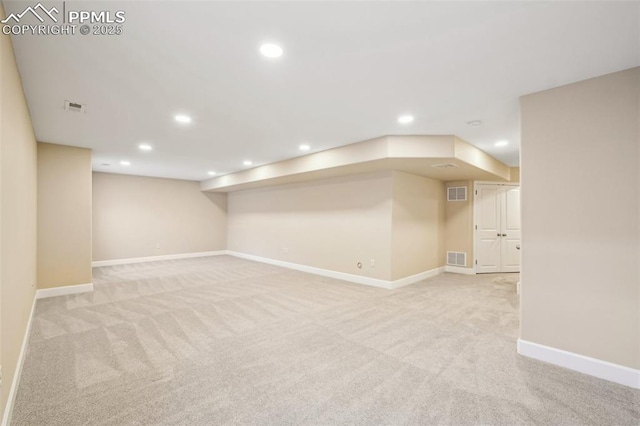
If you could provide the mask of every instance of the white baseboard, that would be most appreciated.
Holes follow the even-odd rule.
[[[394,281],[390,281],[367,277],[320,268],[299,264],[273,259],[232,251],[228,251],[228,254],[237,257],[300,271],[355,283],[386,289],[393,289],[412,284],[419,281],[435,276],[442,272],[444,268],[437,268],[433,270],[427,271],[408,277]]]
[[[8,426],[11,421],[11,417],[16,395],[20,381],[23,365],[26,354],[26,350],[28,343],[32,321],[34,314],[37,297],[34,297],[32,304],[31,310],[22,343],[14,373],[10,389],[9,389],[7,401],[2,419],[1,426]]]
[[[92,267],[96,267],[131,264],[147,262],[169,260],[192,258],[223,255],[228,254],[227,250],[222,250],[218,251],[200,252],[167,255],[151,256],[147,257],[131,258],[110,260],[96,261],[92,262]]]
[[[455,273],[469,275],[475,275],[476,273],[475,269],[473,268],[459,267],[457,266],[447,265],[443,268],[445,268],[445,272]]]
[[[325,269],[304,265],[257,256],[233,251],[229,251],[228,254],[237,257],[287,268],[300,271],[328,277],[376,287],[390,289],[390,281],[383,280],[351,274]]]
[[[525,356],[586,374],[633,388],[640,389],[640,370],[631,368],[601,360],[574,353],[551,347],[519,339],[518,338],[517,349],[519,354]]]
[[[445,272],[445,267],[440,267],[430,270],[426,271],[410,276],[404,278],[389,282],[391,289],[395,289],[416,283],[438,275]]]
[[[38,299],[74,294],[89,292],[93,292],[93,283],[88,283],[86,284],[73,285],[42,289],[38,289],[36,292],[35,298]]]

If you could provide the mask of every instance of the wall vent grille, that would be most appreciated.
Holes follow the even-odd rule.
[[[86,111],[86,105],[71,101],[65,100],[64,108],[66,110],[85,113]]]
[[[455,266],[466,267],[466,252],[456,252],[448,251],[447,254],[447,264],[450,265]]]
[[[456,164],[454,163],[438,163],[440,164],[435,164],[431,165],[431,167],[436,168],[456,168],[460,167]]]
[[[467,199],[467,189],[466,185],[461,187],[449,187],[447,191],[447,200],[450,201],[466,201]]]

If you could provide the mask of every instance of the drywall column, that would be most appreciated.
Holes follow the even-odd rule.
[[[445,263],[444,243],[445,223],[445,189],[442,181],[396,171],[392,171],[393,185],[392,197],[393,201],[392,218],[392,280],[397,280],[443,267]]]
[[[0,298],[0,333],[2,340],[0,344],[0,359],[2,367],[2,383],[0,409],[5,414],[10,389],[14,380],[20,354],[34,298],[36,274],[36,196],[37,162],[36,142],[14,55],[10,37],[5,35],[0,35],[0,213],[1,256]],[[6,17],[0,2],[0,20]]]
[[[522,141],[521,145],[522,213],[521,340],[582,355],[633,369],[640,369],[640,335],[639,312],[640,275],[638,271],[640,231],[640,142],[639,137],[640,67],[522,97],[521,102]]]
[[[38,254],[37,283],[38,289],[42,289],[92,283],[91,261],[92,240],[91,231],[92,169],[91,160],[91,153],[89,149],[42,143],[38,143]]]

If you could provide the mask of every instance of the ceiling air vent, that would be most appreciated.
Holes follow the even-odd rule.
[[[441,163],[439,164],[435,164],[431,165],[431,167],[436,168],[455,168],[460,167],[456,164],[452,163]]]
[[[85,113],[86,111],[86,105],[71,101],[65,100],[65,110],[66,110]]]

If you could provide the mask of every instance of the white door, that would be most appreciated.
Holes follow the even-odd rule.
[[[501,209],[499,203],[498,186],[478,186],[476,190],[475,200],[476,216],[476,272],[481,273],[492,273],[501,272],[501,219],[500,221]]]
[[[520,187],[511,187],[505,186],[502,191],[501,200],[502,207],[501,212],[501,272],[520,272],[520,250],[517,248],[520,244],[521,235],[520,214]]]
[[[517,247],[520,243],[520,188],[516,186],[483,184],[476,186],[475,203],[475,219],[476,223],[475,236],[475,245],[476,273],[520,272],[520,253]]]

